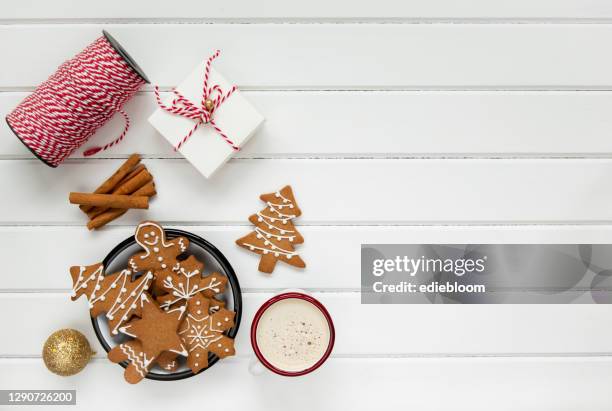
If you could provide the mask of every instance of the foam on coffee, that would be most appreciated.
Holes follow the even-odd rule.
[[[257,346],[266,360],[278,369],[290,372],[297,372],[305,370],[316,364],[324,355],[330,341],[330,331],[328,322],[322,312],[314,305],[307,301],[296,298],[288,298],[274,303],[264,312],[259,321],[256,332]]]

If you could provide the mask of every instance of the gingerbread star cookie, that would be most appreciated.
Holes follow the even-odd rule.
[[[214,272],[204,277],[202,275],[204,264],[197,260],[196,256],[191,256],[185,260],[178,263],[174,271],[167,274],[162,283],[162,289],[168,292],[168,294],[157,297],[161,308],[167,309],[177,304],[185,304],[191,300],[194,296],[200,293],[208,297],[212,297],[224,291],[227,284],[227,278],[219,273]]]
[[[235,313],[224,308],[212,314],[209,314],[210,300],[200,293],[196,295],[188,302],[187,315],[179,330],[179,334],[188,350],[187,364],[194,373],[197,373],[203,369],[208,367],[208,358],[209,352],[216,354],[220,359],[235,354],[234,344],[234,340],[222,334],[234,326],[234,319]]]
[[[124,376],[129,383],[136,383],[143,379],[154,363],[163,352],[169,352],[162,358],[162,365],[171,368],[171,363],[174,359],[165,357],[174,354],[187,356],[188,354],[177,331],[185,312],[185,305],[165,312],[161,310],[156,302],[149,297],[145,297],[142,309],[142,318],[134,320],[120,328],[121,332],[136,339],[129,342],[118,345],[109,352],[108,358],[114,362],[129,361],[130,363],[126,369]]]
[[[142,343],[143,350],[155,358],[165,351],[174,352],[181,355],[188,355],[177,333],[178,328],[181,322],[185,309],[185,305],[172,310],[166,311],[161,310],[156,302],[150,298],[146,298],[142,308],[141,318],[131,321],[119,329],[122,333],[137,339]]]
[[[80,296],[85,295],[89,302],[90,311],[93,318],[105,312],[112,334],[118,334],[119,328],[135,314],[139,314],[147,294],[146,293],[153,279],[153,274],[149,272],[132,281],[133,271],[125,269],[120,272],[104,276],[104,266],[100,263],[88,266],[74,266],[69,269],[73,283],[72,301],[77,300]]]
[[[130,268],[136,272],[147,270],[152,271],[156,277],[155,284],[158,287],[162,287],[163,280],[175,267],[178,263],[177,257],[186,251],[189,245],[189,240],[184,237],[178,237],[171,240],[167,240],[163,228],[157,223],[150,221],[144,221],[137,226],[135,236],[136,242],[146,251],[133,255],[128,262]]]

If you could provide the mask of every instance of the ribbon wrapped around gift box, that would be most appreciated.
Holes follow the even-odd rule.
[[[211,66],[212,62],[219,54],[218,52],[197,67],[176,87],[168,98],[162,100],[157,88],[156,93],[159,107],[149,118],[149,122],[193,165],[208,179],[245,144],[264,121],[264,117],[250,104],[237,87],[231,84]]]

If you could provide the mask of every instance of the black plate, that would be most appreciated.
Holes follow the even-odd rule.
[[[228,279],[229,286],[225,294],[231,294],[231,299],[225,299],[228,308],[236,312],[235,321],[235,326],[228,331],[227,335],[232,338],[236,336],[240,325],[242,310],[242,300],[241,291],[237,276],[225,256],[213,245],[199,236],[185,231],[173,229],[164,229],[167,238],[171,239],[181,236],[187,237],[191,243],[187,252],[196,254],[197,258],[205,263],[205,272],[218,271],[225,275]],[[113,265],[114,261],[127,250],[137,245],[133,235],[120,243],[107,255],[103,262],[105,271]],[[167,381],[178,380],[191,377],[195,375],[188,367],[186,370],[169,373],[150,371],[145,378],[154,380]],[[102,331],[100,321],[105,321],[103,314],[97,317],[92,317],[93,328],[100,343],[108,353],[114,345],[120,344],[120,341],[108,341],[109,337]],[[209,356],[209,366],[199,372],[202,372],[214,365],[220,359],[212,353]],[[121,366],[126,368],[128,363],[122,361]],[[208,258],[201,258],[202,254],[207,254]],[[132,252],[125,254],[126,260]],[[209,268],[211,263],[217,267]],[[108,272],[117,272],[119,268]]]

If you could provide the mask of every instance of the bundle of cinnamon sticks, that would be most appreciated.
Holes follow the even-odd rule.
[[[105,181],[92,193],[85,193],[71,192],[69,196],[70,203],[80,205],[80,209],[88,216],[90,220],[87,225],[90,230],[97,229],[116,219],[126,213],[128,209],[134,208],[139,209],[148,209],[148,202],[150,198],[157,194],[152,176],[144,165],[140,163],[140,157],[137,153],[128,158],[114,174]]]

